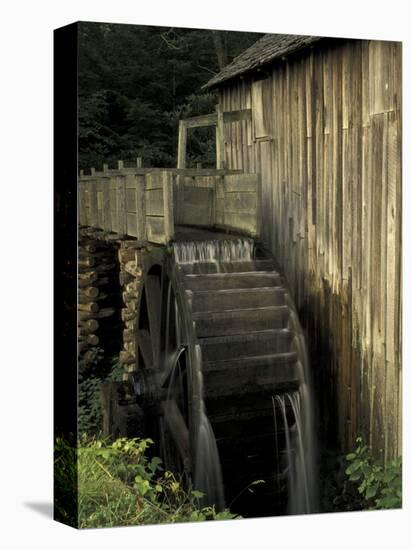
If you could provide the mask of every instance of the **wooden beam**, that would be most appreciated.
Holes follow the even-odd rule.
[[[217,122],[217,118],[216,113],[212,113],[207,115],[202,115],[182,120],[185,124],[186,128],[193,128],[200,127],[215,126]]]
[[[224,123],[227,123],[239,121],[248,121],[252,120],[252,113],[251,109],[243,109],[245,110],[229,111],[223,112],[223,119]]]
[[[224,138],[224,121],[222,107],[218,104],[216,107],[217,114],[216,135],[216,169],[223,169],[225,166]]]

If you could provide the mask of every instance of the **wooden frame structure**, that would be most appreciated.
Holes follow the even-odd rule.
[[[187,133],[189,129],[214,126],[216,127],[216,169],[225,169],[225,153],[224,130],[224,124],[228,123],[251,120],[252,113],[251,109],[244,109],[236,111],[228,111],[224,112],[218,104],[215,113],[208,114],[180,120],[179,124],[178,141],[178,149],[177,168],[182,169],[186,169],[187,137]]]

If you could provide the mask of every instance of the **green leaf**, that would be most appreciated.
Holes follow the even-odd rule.
[[[365,494],[366,499],[370,499],[374,497],[376,494],[377,490],[377,486],[376,485],[372,485],[368,487]]]

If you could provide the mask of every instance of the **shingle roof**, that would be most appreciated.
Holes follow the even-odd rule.
[[[222,83],[239,75],[262,66],[267,63],[276,59],[284,57],[307,47],[321,39],[322,37],[295,35],[271,34],[267,34],[238,56],[219,73],[206,83],[202,88],[210,88]]]

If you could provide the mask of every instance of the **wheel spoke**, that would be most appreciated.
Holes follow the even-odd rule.
[[[145,364],[145,368],[151,368],[153,365],[153,358],[154,360],[153,354],[151,337],[148,331],[142,329],[137,331],[137,343],[140,349]]]
[[[172,398],[161,403],[164,415],[164,419],[176,447],[185,465],[188,464],[189,458],[189,432],[183,417],[176,403]]]
[[[149,326],[152,343],[154,361],[157,361],[159,357],[160,327],[161,294],[159,277],[152,275],[148,275],[146,282],[146,299],[148,312]]]

